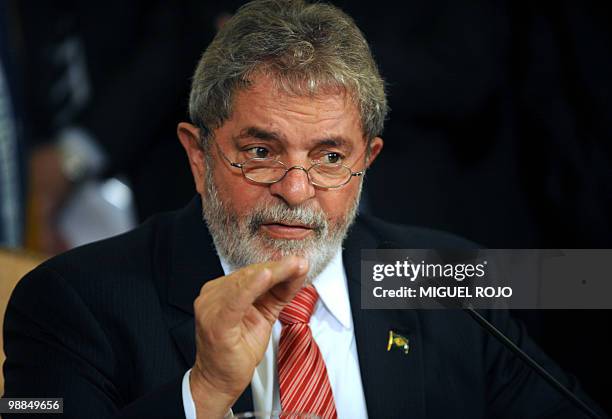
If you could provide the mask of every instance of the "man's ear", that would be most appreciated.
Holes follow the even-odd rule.
[[[204,177],[206,168],[204,152],[201,146],[200,139],[200,130],[195,126],[186,122],[182,122],[178,124],[177,133],[179,139],[187,155],[196,187],[198,193],[203,194],[205,189],[204,184]]]
[[[366,163],[366,167],[369,167],[379,154],[381,151],[383,147],[383,142],[382,138],[378,137],[376,137],[370,142],[369,149],[370,147],[369,153],[368,160]]]

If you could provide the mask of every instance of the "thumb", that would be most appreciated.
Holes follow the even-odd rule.
[[[270,323],[273,323],[278,317],[283,308],[292,301],[295,296],[301,289],[304,285],[308,271],[308,261],[303,258],[301,268],[285,281],[277,284],[270,288],[267,292],[263,294],[254,302],[254,306],[259,310]]]

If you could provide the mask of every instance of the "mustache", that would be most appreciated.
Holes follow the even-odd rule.
[[[273,205],[262,206],[253,210],[247,223],[251,234],[255,234],[263,224],[282,223],[298,224],[307,226],[313,230],[315,234],[320,235],[328,229],[328,223],[325,214],[323,210],[310,207],[289,207],[283,204],[271,204]]]

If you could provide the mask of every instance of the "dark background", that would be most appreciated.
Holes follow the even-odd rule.
[[[365,33],[388,85],[391,114],[384,133],[385,149],[367,175],[365,210],[390,221],[448,230],[491,248],[612,248],[612,12],[603,1],[415,0],[407,1],[334,1],[352,16]],[[108,154],[110,163],[104,174],[127,173],[134,187],[140,220],[158,211],[177,208],[188,202],[194,191],[188,166],[175,135],[176,122],[185,119],[190,76],[200,55],[225,13],[231,13],[240,2],[142,1],[34,2],[12,2],[12,23],[15,91],[20,93],[25,131],[23,141],[31,151],[52,140],[61,127],[72,124],[88,128]],[[519,312],[537,341],[567,370],[578,376],[590,394],[612,413],[609,382],[612,372],[609,346],[612,330],[610,311],[571,311]],[[66,65],[54,59],[53,51],[69,38],[80,40],[92,93],[86,103],[75,104],[74,98],[50,95],[51,89],[66,71]]]

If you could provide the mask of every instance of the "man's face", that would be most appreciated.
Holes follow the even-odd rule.
[[[355,215],[362,183],[361,177],[352,178],[348,184],[336,189],[321,189],[310,184],[306,172],[298,169],[290,170],[281,181],[270,185],[257,184],[246,179],[238,168],[232,167],[222,156],[221,151],[233,162],[241,162],[254,157],[272,157],[284,162],[287,167],[299,166],[308,169],[314,161],[343,163],[355,172],[363,170],[376,156],[382,147],[382,140],[378,137],[371,142],[370,158],[366,161],[366,146],[356,105],[342,94],[331,94],[314,97],[296,97],[279,92],[267,78],[261,76],[254,79],[250,88],[239,92],[234,96],[233,111],[230,119],[214,132],[214,143],[208,148],[206,157],[194,144],[198,130],[188,124],[179,124],[179,136],[189,155],[197,189],[202,197],[204,215],[219,253],[234,267],[280,258],[287,254],[297,254],[309,258],[311,279],[321,271],[338,249]]]

